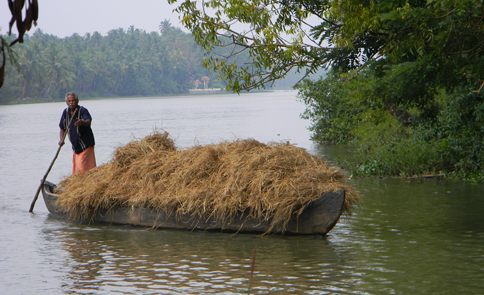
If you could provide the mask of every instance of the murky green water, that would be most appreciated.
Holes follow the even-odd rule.
[[[57,150],[59,116],[65,105],[60,103],[14,106],[0,106],[0,175],[4,180],[0,194],[0,294],[247,294],[250,285],[252,294],[481,294],[484,286],[484,186],[444,180],[356,179],[351,181],[362,194],[363,202],[351,216],[345,216],[327,237],[290,237],[163,230],[153,230],[120,226],[81,225],[57,220],[49,216],[40,197],[33,214],[27,212],[40,180]],[[143,137],[157,128],[167,130],[181,147],[249,137],[265,142],[288,140],[330,159],[339,150],[333,146],[317,148],[311,144],[305,122],[298,117],[304,106],[295,100],[295,92],[280,92],[235,96],[231,95],[150,99],[128,99],[80,101],[94,116],[93,127],[97,141],[96,152],[99,164],[107,161],[115,147],[126,143],[134,137]],[[71,170],[71,152],[66,147],[61,153],[48,179],[56,183]],[[256,253],[254,274],[250,283],[250,271],[255,249]]]
[[[348,222],[348,235],[344,238],[333,233],[340,243],[355,260],[351,263],[363,276],[362,288],[370,293],[433,294],[477,294],[481,292],[484,280],[484,218],[482,214],[484,207],[484,200],[482,186],[470,185],[460,182],[444,181],[438,180],[410,181],[391,179],[365,179],[354,182],[364,196],[364,203],[359,210]]]

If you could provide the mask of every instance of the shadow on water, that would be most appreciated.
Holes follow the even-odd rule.
[[[45,222],[63,225],[43,233],[45,239],[55,240],[56,244],[70,254],[70,267],[64,292],[83,292],[154,293],[185,294],[206,293],[247,294],[253,253],[257,246],[255,269],[251,290],[251,294],[274,293],[289,293],[300,294],[311,290],[323,292],[339,288],[347,278],[341,265],[341,259],[327,238],[314,236],[300,237],[264,236],[245,234],[234,235],[210,232],[142,229],[133,227],[69,224],[49,217]]]

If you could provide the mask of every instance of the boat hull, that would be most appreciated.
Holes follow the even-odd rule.
[[[275,227],[271,228],[270,220],[261,220],[250,217],[247,212],[241,212],[229,218],[224,222],[219,222],[211,218],[206,218],[199,216],[176,216],[173,214],[168,214],[162,211],[148,208],[133,208],[117,206],[95,213],[82,220],[76,220],[80,222],[120,224],[154,228],[196,230],[209,230],[225,232],[268,233],[278,233],[292,235],[326,235],[337,223],[341,215],[345,198],[345,192],[342,190],[339,191],[326,193],[321,197],[313,202],[296,218],[291,218],[283,229]],[[57,218],[64,219],[68,219],[69,213],[61,210],[56,204],[57,196],[54,192],[55,184],[47,181],[43,185],[42,192],[45,204],[51,215]]]

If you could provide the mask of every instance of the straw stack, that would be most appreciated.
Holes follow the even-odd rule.
[[[349,211],[352,205],[360,199],[350,185],[344,183],[344,174],[302,149],[288,143],[274,143],[264,144],[252,139],[223,142],[217,145],[196,146],[190,149],[178,150],[167,132],[155,133],[141,140],[132,142],[116,150],[111,161],[84,174],[72,175],[61,182],[56,189],[59,196],[58,204],[65,210],[70,212],[73,218],[85,216],[91,213],[117,205],[132,207],[148,207],[179,215],[194,214],[213,218],[222,222],[230,218],[236,213],[248,209],[251,216],[271,221],[273,226],[283,226],[293,215],[298,214],[311,202],[326,192],[344,189],[346,193],[345,211]]]

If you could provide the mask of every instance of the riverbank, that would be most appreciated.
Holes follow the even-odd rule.
[[[151,98],[178,97],[192,96],[217,95],[241,95],[223,90],[220,91],[191,91],[186,93],[172,94],[166,94],[154,96],[105,96],[101,97],[95,96],[87,96],[83,97],[80,93],[80,100],[91,100],[114,99],[121,99],[132,98],[136,99]],[[63,98],[59,98],[55,99],[51,98],[32,98],[24,97],[26,98],[18,99],[5,103],[0,103],[0,105],[11,105],[26,104],[43,103],[62,102],[65,100]],[[286,92],[294,92],[294,90],[254,90],[249,93]],[[247,94],[250,92],[241,92],[241,94]]]

